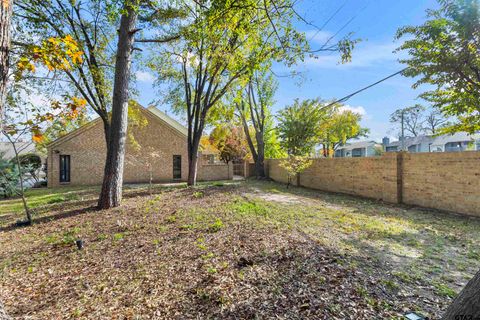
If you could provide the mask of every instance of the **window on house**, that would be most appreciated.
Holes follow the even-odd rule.
[[[71,164],[70,155],[60,155],[60,182],[65,183],[70,182],[70,166]]]
[[[173,155],[173,179],[181,179],[181,155]]]
[[[352,157],[360,157],[365,156],[365,153],[364,148],[354,148],[356,149],[352,149]]]
[[[398,148],[396,147],[398,146],[389,146],[391,147],[386,147],[386,152],[396,152]]]
[[[450,142],[446,144],[445,145],[445,152],[455,152],[468,150],[467,149],[469,143],[469,141],[462,141],[460,142]]]

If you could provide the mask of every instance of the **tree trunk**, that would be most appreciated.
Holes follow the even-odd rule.
[[[125,1],[126,13],[122,14],[120,25],[117,48],[115,71],[114,87],[112,105],[112,113],[108,140],[107,155],[105,166],[103,183],[98,205],[99,209],[105,209],[120,206],[122,198],[122,190],[125,152],[128,117],[129,83],[131,63],[131,57],[133,48],[135,28],[137,19],[137,10],[133,7],[138,5],[138,0],[136,1]]]
[[[257,132],[256,134],[257,146],[257,157],[255,163],[255,167],[256,175],[257,179],[261,179],[265,178],[265,170],[264,166],[265,154],[265,148],[264,137],[263,132]]]
[[[469,319],[480,319],[480,270],[468,283],[448,308],[444,315],[443,314],[442,320]]]
[[[20,194],[27,219],[26,222],[27,225],[31,225],[33,223],[33,219],[26,200],[25,195],[25,191],[23,175],[22,167],[20,162],[19,153],[14,140],[7,134],[5,134],[8,140],[12,145],[13,151],[14,149],[15,159],[16,163],[19,174],[20,188]]]
[[[188,176],[187,185],[189,186],[193,186],[196,184],[197,174],[198,152],[200,139],[199,137],[193,136],[192,140],[194,140],[190,143],[189,141],[188,150]]]
[[[7,86],[9,67],[9,60],[10,40],[11,34],[10,30],[13,4],[13,0],[0,0],[0,133],[3,129],[4,117],[4,106],[6,98]]]

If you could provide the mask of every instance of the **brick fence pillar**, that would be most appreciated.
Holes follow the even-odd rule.
[[[399,204],[403,203],[403,184],[404,166],[404,162],[405,152],[398,152],[397,155],[397,201]]]

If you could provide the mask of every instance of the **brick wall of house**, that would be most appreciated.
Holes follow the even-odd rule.
[[[173,180],[173,155],[180,155],[182,163],[181,181],[186,181],[188,174],[187,142],[186,137],[165,123],[150,112],[145,110],[144,115],[149,125],[134,128],[127,139],[124,176],[124,183],[144,183],[149,181],[151,175],[154,182],[168,182]],[[97,121],[88,128],[82,128],[69,139],[52,145],[48,150],[48,187],[55,187],[61,185],[59,181],[59,163],[60,155],[71,155],[71,182],[67,185],[97,185],[102,183],[104,166],[106,155],[106,145],[101,121]],[[229,179],[228,166],[219,166],[212,168],[203,169],[203,165],[199,164],[199,180]]]
[[[380,157],[352,158],[314,159],[312,166],[300,175],[300,185],[309,188],[333,192],[337,192],[368,197],[394,203],[403,203],[473,215],[480,216],[480,152],[460,152],[456,153],[388,153]],[[276,181],[286,183],[288,180],[286,171],[280,166],[281,160],[268,160],[266,167],[269,177]],[[296,184],[295,178],[292,183]]]

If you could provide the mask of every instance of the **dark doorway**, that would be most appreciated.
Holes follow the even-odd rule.
[[[60,155],[60,182],[62,183],[66,183],[70,182],[70,155]]]
[[[181,179],[181,166],[182,168],[181,161],[181,155],[173,155],[173,179]]]

